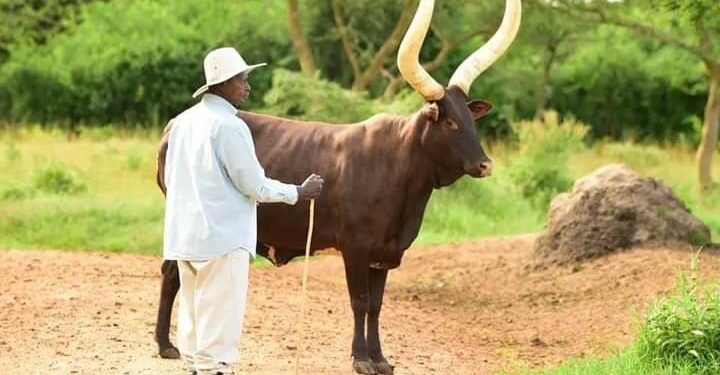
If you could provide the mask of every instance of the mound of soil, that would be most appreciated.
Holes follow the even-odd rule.
[[[655,179],[643,176],[623,165],[614,164],[605,166],[576,181],[570,193],[560,194],[551,202],[545,231],[535,242],[535,265],[575,263],[609,254],[617,250],[639,245],[656,246],[698,245],[709,242],[710,232],[707,226],[692,214],[667,186]]]

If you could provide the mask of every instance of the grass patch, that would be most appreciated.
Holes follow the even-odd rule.
[[[416,243],[425,245],[443,243],[488,236],[509,235],[539,230],[542,225],[543,219],[542,214],[529,202],[507,187],[510,183],[501,172],[494,174],[491,178],[479,180],[465,177],[449,187],[434,192],[432,196],[425,214],[421,231]]]
[[[115,131],[108,127],[82,130],[78,138],[68,139],[64,132],[24,126],[0,132],[1,157],[0,182],[0,247],[29,248],[86,249],[161,254],[163,199],[155,184],[155,154],[160,130]],[[541,229],[545,218],[544,204],[554,194],[568,188],[569,182],[603,165],[615,162],[625,162],[644,174],[657,178],[668,184],[693,212],[710,226],[716,241],[720,232],[720,190],[699,197],[694,174],[693,150],[600,142],[590,148],[578,146],[582,131],[582,124],[551,123],[549,130],[543,123],[525,125],[524,136],[531,145],[498,144],[485,148],[494,159],[497,166],[492,177],[483,179],[463,178],[452,186],[435,191],[429,203],[417,244],[436,244],[483,237],[534,232]],[[567,153],[546,150],[561,150],[564,145],[572,146]],[[553,172],[550,180],[543,177],[545,169]],[[720,178],[720,164],[713,173]]]
[[[632,347],[623,351],[619,351],[608,357],[593,357],[570,360],[552,369],[532,370],[525,368],[517,368],[501,372],[497,375],[695,375],[691,368],[679,368],[674,371],[666,369],[660,369],[650,368],[642,363],[638,356],[637,348]]]
[[[694,254],[689,272],[681,274],[674,295],[656,301],[649,306],[644,325],[640,331],[638,339],[638,354],[641,361],[651,367],[672,370],[691,368],[693,374],[702,375],[720,374],[720,297],[718,285],[705,284],[700,280],[698,254]]]
[[[161,255],[162,247],[162,228],[163,206],[154,202],[129,200],[131,201],[108,202],[101,199],[69,197],[62,198],[44,196],[22,202],[0,216],[0,248],[46,248],[76,250],[123,252]]]

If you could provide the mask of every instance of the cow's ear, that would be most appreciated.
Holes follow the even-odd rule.
[[[421,110],[422,116],[428,121],[437,122],[439,117],[439,108],[437,102],[430,102],[424,104]]]
[[[466,103],[471,112],[473,116],[474,120],[476,120],[484,116],[492,109],[492,105],[489,102],[481,100],[473,100],[473,101]]]

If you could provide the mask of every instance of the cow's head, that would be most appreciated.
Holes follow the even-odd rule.
[[[459,66],[452,76],[447,87],[443,87],[431,77],[419,62],[419,52],[430,25],[435,0],[421,0],[415,15],[400,45],[397,61],[399,70],[404,78],[427,102],[418,115],[431,124],[424,129],[421,140],[424,148],[442,172],[437,183],[444,186],[465,173],[475,177],[485,177],[491,174],[493,164],[480,145],[476,132],[475,121],[486,114],[492,108],[488,102],[477,100],[468,101],[469,88],[477,77],[500,57],[513,41],[519,28],[521,15],[521,0],[506,0],[505,13],[500,27],[490,40],[471,55]]]

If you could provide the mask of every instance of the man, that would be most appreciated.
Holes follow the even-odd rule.
[[[294,205],[299,200],[317,198],[322,190],[323,179],[313,174],[300,186],[286,184],[266,177],[255,153],[251,132],[245,123],[236,116],[237,107],[246,100],[250,92],[247,75],[254,69],[265,64],[248,65],[234,48],[221,48],[209,52],[204,61],[205,84],[194,93],[193,98],[203,95],[201,101],[175,118],[171,122],[164,174],[166,201],[164,240],[164,259],[178,261],[180,280],[178,319],[178,347],[192,374],[232,374],[232,362],[237,360],[246,300],[249,263],[255,256],[257,229],[256,204],[263,202],[281,202]]]

